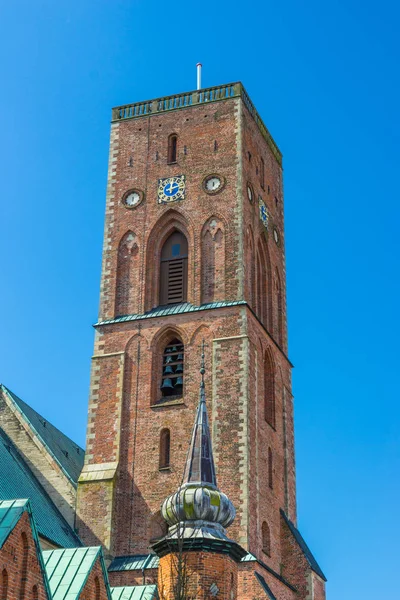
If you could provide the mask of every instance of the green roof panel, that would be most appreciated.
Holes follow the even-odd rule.
[[[159,557],[154,554],[142,554],[138,555],[117,557],[113,560],[108,569],[109,572],[139,570],[157,568],[159,564]]]
[[[42,486],[36,478],[15,446],[8,436],[0,428],[0,501],[16,500],[22,498],[29,498],[35,518],[38,533],[57,545],[65,547],[81,546],[81,541],[58,510]]]
[[[72,482],[76,485],[78,479],[83,467],[85,451],[32,408],[12,392],[6,386],[0,385],[1,389],[11,401],[22,416],[29,424],[46,447],[56,460]]]
[[[156,585],[142,585],[140,586],[135,586],[115,587],[111,588],[112,600],[152,600],[158,598],[157,587]]]
[[[28,501],[27,499],[17,499],[13,500],[0,500],[0,548],[2,547],[8,536],[14,528],[24,511],[26,510]]]
[[[98,557],[101,557],[101,551],[100,547],[87,547],[83,548],[78,548],[62,549],[43,551],[43,558],[52,596],[52,600],[76,600],[79,596],[94,565]]]
[[[246,301],[220,301],[196,306],[190,303],[182,303],[182,304],[158,307],[142,314],[123,315],[107,320],[99,322],[94,325],[95,327],[99,326],[133,321],[154,318],[162,317],[174,314],[183,314],[227,307],[231,307],[241,305],[246,305]]]

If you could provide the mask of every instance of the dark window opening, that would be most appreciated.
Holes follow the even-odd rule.
[[[171,134],[168,139],[168,161],[167,159],[168,164],[176,163],[177,159],[177,142],[178,138],[176,134]]]
[[[161,391],[163,398],[181,397],[183,393],[184,360],[184,345],[178,339],[174,339],[166,347],[163,354]]]
[[[273,489],[273,459],[272,452],[271,448],[268,448],[268,483],[270,488]]]
[[[186,302],[187,298],[187,269],[188,245],[185,236],[181,233],[175,230],[165,242],[161,254],[160,277],[160,305],[175,304]]]
[[[271,555],[271,546],[270,533],[270,529],[267,523],[264,521],[262,524],[262,548],[263,552],[269,556]]]
[[[218,143],[216,139],[214,142],[214,151],[215,153],[218,149]]]
[[[260,161],[260,184],[262,188],[263,189],[264,189],[265,183],[265,167],[263,158],[261,158]]]
[[[162,429],[160,436],[160,443],[159,466],[160,469],[165,469],[170,467],[170,429]]]

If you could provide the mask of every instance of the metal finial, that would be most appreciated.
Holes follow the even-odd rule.
[[[200,391],[200,402],[205,402],[205,384],[204,380],[205,368],[205,344],[204,337],[202,343],[201,365],[200,372],[201,376]]]

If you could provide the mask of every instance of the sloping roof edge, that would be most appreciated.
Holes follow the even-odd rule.
[[[57,464],[63,473],[75,488],[77,487],[77,483],[71,476],[62,464],[58,458],[49,446],[21,408],[14,399],[13,396],[14,394],[4,384],[0,384],[0,388],[14,408],[16,413],[21,417],[24,422],[33,432],[37,439],[45,450],[53,459]],[[74,441],[73,443],[78,446]],[[84,453],[83,449],[80,450]],[[38,416],[40,416],[38,412]],[[56,430],[55,426],[53,426]]]
[[[287,516],[285,512],[280,508],[280,513],[290,530],[298,545],[302,551],[304,555],[312,570],[325,581],[327,581],[327,579],[301,534],[294,524]]]
[[[23,514],[27,512],[31,528],[32,536],[36,549],[36,554],[43,578],[46,595],[49,600],[52,598],[46,572],[39,540],[39,537],[34,518],[31,505],[29,499],[17,499],[10,501],[2,500],[0,504],[11,502],[12,504],[7,508],[11,509],[15,508],[16,504],[19,503],[18,509],[20,509],[19,513],[14,521],[10,526],[10,529],[4,538],[0,543],[0,549],[4,544],[15,528]]]
[[[270,588],[267,583],[264,577],[257,572],[255,572],[255,576],[259,583],[266,593],[267,597],[271,600],[277,600],[275,596]]]

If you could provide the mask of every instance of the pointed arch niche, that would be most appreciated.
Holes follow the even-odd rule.
[[[138,265],[139,249],[136,234],[132,231],[128,231],[122,238],[118,248],[115,305],[115,316],[138,313],[138,300],[137,296],[139,288],[138,282],[139,272]]]
[[[278,269],[277,267],[275,271],[274,290],[274,296],[275,294],[274,303],[274,334],[279,345],[282,346],[283,342],[283,311],[282,290],[281,281]]]
[[[158,221],[153,228],[148,238],[146,246],[146,265],[145,269],[146,277],[146,284],[144,304],[144,312],[161,305],[161,276],[162,264],[165,260],[184,259],[183,269],[187,272],[186,279],[185,300],[179,300],[180,302],[184,301],[193,302],[193,271],[191,267],[193,241],[193,231],[186,218],[183,214],[174,209],[169,209]],[[180,233],[184,238],[185,244],[181,244],[180,255],[175,257],[173,255],[173,243],[169,249],[171,256],[167,256],[168,252],[167,243],[169,238]],[[182,253],[184,249],[186,243],[186,256]]]
[[[225,228],[221,218],[214,216],[207,221],[202,230],[201,245],[202,269],[201,302],[203,304],[225,299]]]
[[[271,332],[272,327],[272,305],[271,282],[271,268],[269,254],[266,240],[264,236],[260,236],[257,246],[256,259],[256,314],[265,327]]]

